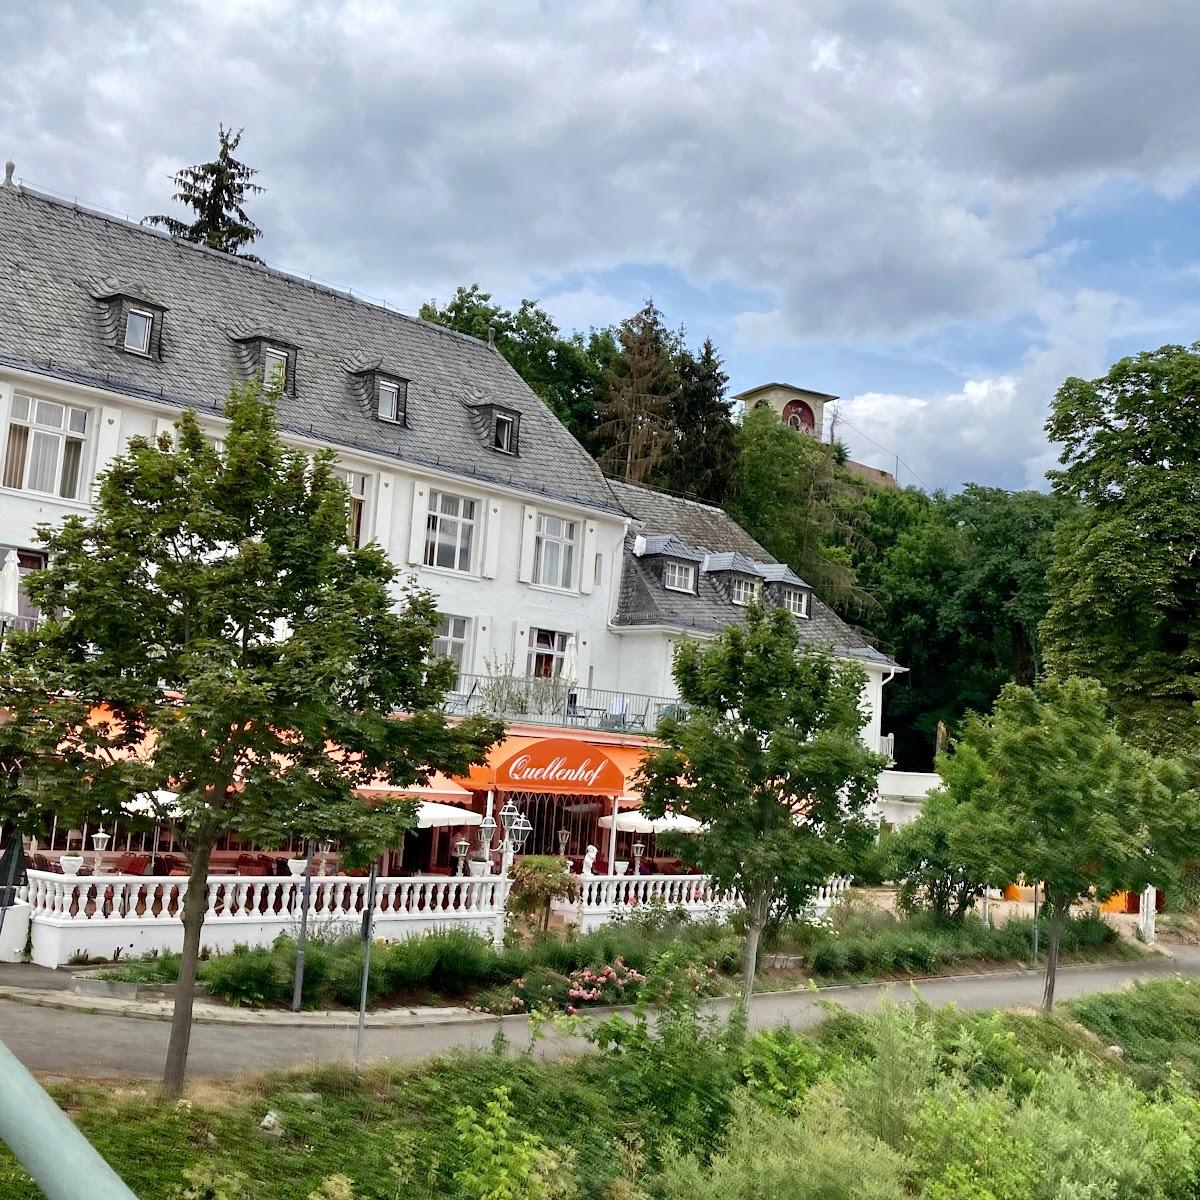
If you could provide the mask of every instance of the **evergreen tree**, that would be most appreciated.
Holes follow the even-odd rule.
[[[595,440],[599,464],[607,473],[635,484],[648,482],[673,442],[668,416],[680,387],[673,337],[666,329],[661,313],[650,300],[639,311],[622,323],[617,335],[620,350],[606,374],[606,396],[601,406]]]
[[[706,339],[698,355],[684,348],[679,357],[679,386],[665,413],[671,441],[653,476],[653,482],[662,487],[720,505],[731,485],[737,463],[737,432],[732,420],[727,391],[728,378],[711,339]]]
[[[194,210],[197,218],[190,223],[169,215],[160,214],[145,217],[142,223],[164,227],[172,236],[235,255],[259,238],[262,232],[251,220],[244,207],[248,195],[261,194],[265,189],[251,182],[258,171],[232,157],[239,144],[244,130],[228,131],[220,125],[218,154],[215,160],[182,169],[172,178],[177,190],[171,199]],[[243,255],[253,261],[260,261],[252,255]]]

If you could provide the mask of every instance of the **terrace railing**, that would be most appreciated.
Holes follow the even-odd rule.
[[[535,724],[653,734],[662,715],[684,711],[682,702],[672,697],[585,687],[568,683],[554,677],[528,677],[499,674],[461,674],[455,689],[447,698],[446,711],[454,715],[486,714],[514,721]]]

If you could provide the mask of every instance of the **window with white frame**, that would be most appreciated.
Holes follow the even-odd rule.
[[[747,577],[734,575],[731,581],[731,599],[734,604],[742,606],[750,605],[758,596],[758,584],[756,580]]]
[[[527,674],[532,677],[555,678],[561,674],[570,637],[569,633],[532,627],[529,632],[529,647],[527,663]]]
[[[78,500],[83,490],[85,451],[91,423],[89,409],[17,394],[13,398],[12,412],[8,430],[3,475],[3,486]]]
[[[126,318],[124,349],[129,352],[142,355],[149,355],[153,325],[153,315],[148,311],[137,309],[130,309]]]
[[[783,594],[784,607],[795,616],[805,618],[809,617],[809,592],[798,589],[786,589]]]
[[[359,548],[364,542],[371,477],[364,473],[346,469],[337,469],[336,473],[346,485],[349,494],[348,507],[347,545],[352,549]]]
[[[462,616],[441,615],[438,632],[432,644],[431,655],[435,658],[447,658],[454,662],[460,676],[468,660],[468,647],[470,631],[470,618]]]
[[[663,572],[663,584],[666,589],[691,593],[695,591],[695,567],[691,564],[669,560],[664,563]]]
[[[476,502],[472,499],[437,490],[430,490],[424,557],[424,565],[468,573],[472,568],[472,556],[476,525]]]
[[[550,514],[538,513],[536,528],[532,577],[534,583],[555,588],[569,588],[573,585],[578,529],[578,522]]]
[[[375,388],[376,411],[380,420],[400,424],[406,424],[407,383],[376,377]]]
[[[288,355],[286,351],[272,346],[263,346],[263,383],[265,388],[286,390],[288,386]]]
[[[497,413],[495,417],[494,432],[494,448],[499,451],[510,454],[515,452],[515,433],[516,425],[515,418],[511,415],[503,413]]]

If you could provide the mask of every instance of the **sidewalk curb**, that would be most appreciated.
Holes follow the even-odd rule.
[[[29,1006],[84,1013],[165,1022],[172,1020],[172,1004],[167,1001],[133,1001],[76,993],[0,986],[0,1000]],[[356,1012],[315,1011],[296,1013],[264,1009],[218,1007],[199,1002],[194,1009],[193,1021],[197,1024],[268,1028],[354,1028],[358,1022]],[[930,983],[949,983],[982,980],[1011,980],[1040,975],[1041,971],[1025,967],[1007,970],[950,975],[915,976],[905,979],[754,992],[752,1002],[801,996],[835,1000],[837,995],[876,991],[882,992]],[[391,1029],[494,1024],[501,1016],[477,1013],[463,1007],[390,1009],[366,1014],[366,1029]],[[1126,964],[1132,972],[1148,971],[1151,975],[1181,973],[1182,967],[1173,956],[1165,952],[1142,961],[1116,960],[1060,967],[1060,974],[1108,970]],[[630,1005],[594,1009],[597,1014],[607,1015],[632,1012]],[[733,1003],[733,997],[712,997],[711,1007]],[[1130,982],[1137,982],[1138,974],[1131,974]]]

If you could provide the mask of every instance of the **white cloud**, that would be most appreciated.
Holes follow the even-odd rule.
[[[1027,352],[1016,372],[989,378],[967,379],[956,393],[921,396],[868,392],[840,401],[837,436],[849,446],[853,458],[894,471],[896,453],[901,458],[900,482],[955,490],[965,482],[977,481],[1015,488],[1045,486],[1045,471],[1056,463],[1056,451],[1046,441],[1043,429],[1056,390],[1068,376],[1094,377],[1104,370],[1109,336],[1119,302],[1113,295],[1086,291],[1045,309],[1045,335]]]

